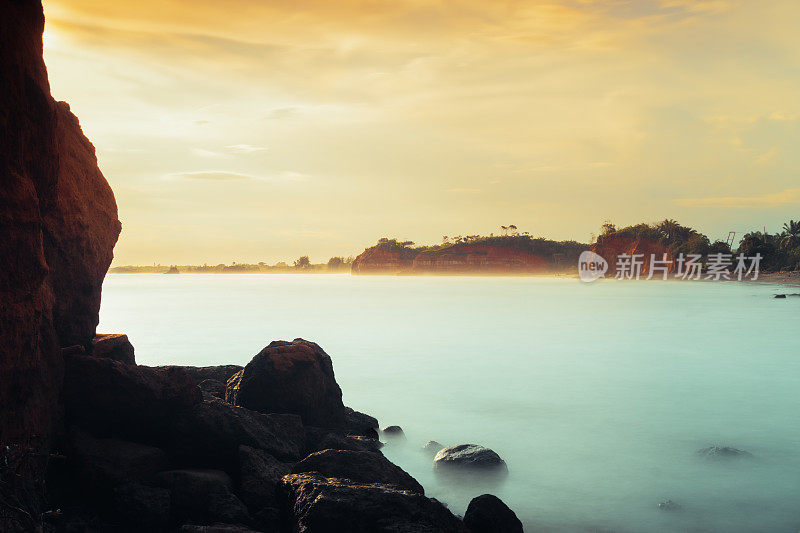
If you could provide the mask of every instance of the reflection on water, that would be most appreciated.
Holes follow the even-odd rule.
[[[725,283],[599,282],[587,285],[572,279],[379,277],[296,275],[147,275],[111,275],[105,282],[100,331],[128,333],[142,364],[244,364],[272,339],[308,338],[317,342],[331,354],[346,404],[379,417],[382,425],[401,424],[407,438],[390,440],[383,452],[423,483],[428,495],[446,502],[455,513],[462,515],[470,498],[489,491],[500,496],[531,531],[718,531],[722,532],[797,531],[800,526],[800,425],[797,414],[800,374],[799,301],[771,299],[775,289],[767,285]],[[487,486],[485,480],[452,482],[434,474],[431,454],[420,448],[432,438],[445,446],[474,442],[494,449],[508,463],[508,478]],[[696,451],[712,446],[730,446],[754,454],[747,460],[709,460]],[[657,507],[669,499],[682,507],[671,512]]]

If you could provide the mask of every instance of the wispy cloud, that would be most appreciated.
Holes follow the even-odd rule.
[[[800,188],[792,188],[776,193],[751,196],[737,196],[676,199],[674,202],[680,206],[691,207],[745,208],[767,208],[800,203]]]
[[[253,175],[228,171],[210,170],[206,170],[202,171],[178,172],[166,174],[168,178],[173,178],[199,180],[222,181],[261,179],[258,177]]]
[[[484,189],[474,188],[452,188],[447,190],[447,192],[455,193],[460,194],[480,194],[484,193]]]
[[[268,149],[266,146],[262,146],[247,144],[236,144],[226,146],[226,148],[234,152],[243,153],[251,153],[255,152],[264,151]]]

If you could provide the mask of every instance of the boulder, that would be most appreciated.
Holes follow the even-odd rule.
[[[266,507],[272,507],[276,504],[275,491],[278,481],[285,475],[291,472],[291,465],[279,461],[265,451],[246,446],[239,446],[239,494],[244,503],[252,510],[258,511]]]
[[[309,451],[312,452],[328,449],[362,451],[380,451],[384,444],[378,440],[368,437],[353,435],[344,435],[340,433],[332,432],[325,432],[320,438],[313,442],[309,442]]]
[[[387,459],[380,453],[369,451],[335,450],[329,449],[311,454],[292,467],[292,473],[317,472],[326,477],[341,478],[346,478],[358,483],[377,483],[391,485],[424,495],[424,489],[416,480],[401,468]]]
[[[393,426],[388,426],[383,429],[383,433],[389,436],[394,437],[404,436],[404,433],[401,427],[396,425],[391,425]]]
[[[67,421],[90,430],[98,436],[109,436],[122,437],[144,442],[158,442],[165,428],[173,422],[177,413],[202,401],[202,394],[188,374],[179,369],[159,369],[141,366],[131,366],[114,360],[81,355],[69,355],[64,358],[65,368],[63,395]]]
[[[516,515],[502,500],[491,494],[485,494],[472,499],[469,504],[463,519],[464,524],[471,533],[523,533],[523,525]]]
[[[345,429],[349,434],[367,437],[377,439],[378,435],[377,430],[379,427],[377,419],[367,414],[356,411],[349,407],[345,407]]]
[[[97,439],[74,427],[69,434],[69,459],[73,466],[73,471],[81,488],[95,492],[106,490],[126,482],[147,482],[158,472],[167,467],[167,455],[163,450],[150,446],[113,439]]]
[[[264,413],[292,413],[300,416],[305,424],[323,427],[342,427],[346,419],[341,390],[335,380],[331,358],[317,344],[296,338],[293,342],[277,341],[272,342],[258,354],[239,372],[230,378],[227,385],[226,399],[229,403]]]
[[[317,472],[286,475],[278,485],[278,500],[286,511],[291,530],[302,533],[376,532],[381,531],[399,533],[462,533],[466,531],[462,523],[444,505],[417,492],[400,489],[391,485],[361,483],[339,478],[327,478]]]
[[[730,447],[711,446],[697,451],[696,453],[700,456],[710,459],[747,458],[752,457],[752,454],[746,451]]]
[[[197,464],[222,468],[233,473],[238,473],[239,449],[242,445],[262,450],[281,460],[296,461],[305,455],[305,432],[299,416],[286,414],[264,414],[231,405],[213,398],[196,404],[176,417],[170,427],[165,430],[166,447],[177,463],[186,465]]]
[[[502,473],[507,472],[507,466],[505,462],[497,453],[490,449],[479,445],[471,444],[463,444],[440,449],[434,457],[434,469],[437,471],[472,471]]]
[[[182,526],[179,531],[183,533],[257,533],[257,532],[247,527],[238,525],[215,523],[217,524],[205,525],[189,525],[187,524]]]
[[[170,508],[171,496],[169,490],[163,488],[147,486],[136,483],[126,483],[115,488],[113,495],[113,504],[115,512],[124,522],[140,527],[146,530],[159,529],[166,527],[170,520]]]
[[[173,518],[179,521],[192,521],[202,524],[208,524],[217,522],[237,524],[248,523],[250,519],[246,506],[231,492],[232,482],[229,476],[222,471],[193,469],[163,471],[156,476],[156,484],[170,491]]]
[[[445,447],[439,443],[439,442],[432,440],[426,443],[422,448],[423,451],[433,457],[441,450]]]
[[[97,334],[92,341],[92,356],[97,357],[106,358],[130,365],[136,365],[134,348],[128,339],[127,335],[121,334]]]

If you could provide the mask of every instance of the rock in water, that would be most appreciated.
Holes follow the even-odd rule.
[[[503,501],[491,494],[484,494],[471,500],[464,516],[464,524],[471,533],[523,533],[523,525],[516,515]]]
[[[97,334],[92,341],[92,356],[107,358],[127,364],[132,365],[136,365],[134,348],[125,334]]]
[[[347,479],[327,478],[316,472],[286,475],[278,484],[278,500],[287,512],[292,531],[322,533],[363,532],[434,533],[465,533],[466,529],[460,520],[439,502],[412,491],[403,490],[391,485],[358,483]]]
[[[405,437],[404,433],[401,427],[396,425],[392,425],[386,427],[382,430],[385,435],[392,437]]]
[[[322,427],[342,427],[346,421],[346,412],[342,400],[342,392],[335,380],[331,358],[317,344],[296,338],[293,342],[273,341],[258,354],[239,372],[230,378],[227,385],[226,399],[229,403],[264,413],[290,413],[300,415],[304,424]]]
[[[462,444],[441,449],[434,457],[434,467],[436,471],[472,471],[502,473],[507,472],[507,466],[505,462],[497,453],[490,449],[479,445],[471,444]]]
[[[327,477],[346,478],[356,482],[390,484],[402,489],[424,494],[424,489],[412,476],[377,452],[365,451],[335,450],[328,449],[311,454],[295,465],[291,473],[318,472]]]
[[[439,442],[432,440],[426,443],[422,448],[423,451],[433,457],[442,449],[445,447],[439,443]]]
[[[711,446],[697,451],[697,454],[703,457],[711,459],[744,458],[752,457],[752,454],[746,451],[730,447]]]
[[[669,511],[674,511],[679,510],[683,507],[670,499],[665,501],[658,504],[658,508],[662,510]]]

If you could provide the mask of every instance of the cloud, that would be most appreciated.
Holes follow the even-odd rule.
[[[194,148],[190,151],[195,155],[200,157],[213,158],[223,158],[230,157],[225,154],[213,151],[200,148]]]
[[[248,144],[238,144],[234,145],[229,145],[225,147],[232,151],[240,153],[250,153],[267,150],[268,148],[265,146],[260,146]]]
[[[472,188],[452,188],[447,190],[447,192],[462,194],[480,194],[484,193],[484,189]]]
[[[248,174],[227,171],[211,170],[201,171],[178,172],[167,174],[167,177],[174,178],[200,180],[219,181],[242,180],[261,179],[256,176]]]
[[[675,204],[680,206],[687,207],[716,208],[765,208],[776,207],[800,203],[800,188],[791,188],[780,192],[761,195],[751,196],[705,197],[707,198],[686,198],[674,200]]]

